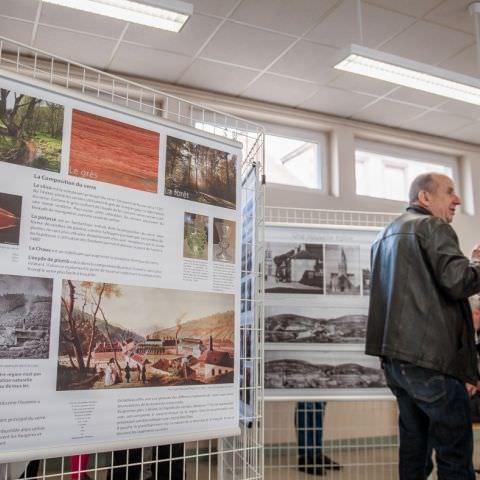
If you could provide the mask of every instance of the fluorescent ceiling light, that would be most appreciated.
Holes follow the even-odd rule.
[[[193,13],[193,7],[191,4],[177,0],[142,0],[142,2],[127,0],[43,0],[43,2],[71,8],[130,22],[175,32],[179,32],[188,19]]]
[[[336,64],[334,68],[345,71],[358,74],[415,89],[480,106],[480,82],[475,78],[393,55],[356,45],[351,45],[348,52],[342,56],[343,60]]]

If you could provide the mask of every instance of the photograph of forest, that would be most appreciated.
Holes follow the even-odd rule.
[[[0,92],[0,161],[56,172],[60,172],[64,108],[60,105],[2,88]]]
[[[4,244],[19,245],[22,199],[21,196],[4,193],[0,193],[0,244]]]
[[[57,377],[57,390],[74,390],[107,389],[234,383],[234,295],[132,286],[98,282],[65,280],[62,284],[60,331]]]
[[[156,132],[137,127],[118,121],[73,109],[69,171],[70,175],[99,181],[148,192],[156,193],[158,189],[158,171],[160,135]]]
[[[236,168],[237,156],[228,152],[222,151],[202,145],[173,137],[167,135],[165,178],[165,195],[232,209],[236,209]]]

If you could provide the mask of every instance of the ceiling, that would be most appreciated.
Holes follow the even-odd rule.
[[[41,0],[0,0],[0,35],[102,70],[242,97],[437,135],[480,144],[480,107],[401,87],[384,82],[337,71],[332,68],[342,47],[355,43],[472,76],[478,76],[480,67],[477,63],[474,18],[467,12],[470,0],[362,0],[363,41],[360,40],[356,0],[189,0],[194,6],[194,15],[179,34],[171,33],[47,4],[42,4]]]

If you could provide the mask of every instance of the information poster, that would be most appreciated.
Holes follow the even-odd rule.
[[[239,401],[240,295],[240,154],[240,145],[169,124],[162,124],[137,116],[6,79],[0,81],[0,461],[97,450],[185,441],[237,434],[239,421]]]
[[[364,350],[367,322],[370,276],[370,247],[378,233],[378,229],[343,227],[299,227],[270,226],[266,227],[265,264],[265,393],[267,397],[278,399],[290,399],[381,398],[390,396],[378,358],[365,355]]]

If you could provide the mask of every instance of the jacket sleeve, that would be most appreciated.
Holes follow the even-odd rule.
[[[451,226],[445,223],[442,223],[434,228],[428,238],[424,239],[423,250],[427,261],[432,269],[434,278],[437,284],[442,291],[453,300],[464,299],[476,293],[480,292],[480,264],[472,262],[464,256],[459,247],[456,234]]]

